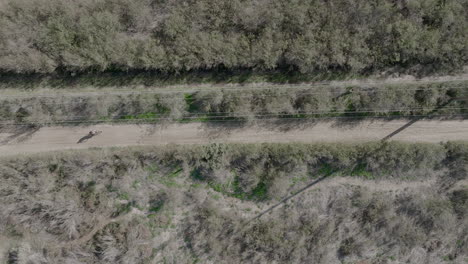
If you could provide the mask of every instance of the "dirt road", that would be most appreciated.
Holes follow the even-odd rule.
[[[70,149],[82,149],[98,147],[175,144],[198,144],[215,142],[238,143],[285,142],[302,142],[306,143],[321,142],[355,142],[376,141],[385,139],[412,142],[436,142],[456,140],[468,140],[468,120],[452,120],[446,121],[422,120],[412,123],[407,120],[386,121],[382,120],[369,120],[356,123],[338,123],[334,121],[327,121],[315,122],[302,120],[301,122],[265,123],[240,126],[236,123],[210,124],[197,123],[179,124],[136,125],[132,124],[82,126],[78,127],[57,127],[31,128],[0,130],[0,156]],[[102,134],[87,139],[86,135],[91,130],[102,130]],[[78,143],[81,139],[82,143]]]

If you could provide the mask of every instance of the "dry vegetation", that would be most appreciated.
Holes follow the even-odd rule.
[[[357,145],[306,145],[292,144],[169,146],[164,148],[134,148],[56,153],[2,159],[0,166],[0,262],[13,263],[446,263],[465,263],[468,259],[468,191],[467,182],[468,146],[464,143],[430,144],[370,143]],[[254,221],[248,221],[279,200],[321,176],[326,179],[278,208]]]
[[[0,71],[15,73],[45,73],[58,72],[152,70],[159,72],[236,70],[240,69],[259,70],[279,69],[289,71],[314,72],[339,71],[360,73],[374,71],[401,69],[414,72],[449,71],[459,69],[467,62],[468,3],[464,0],[416,0],[412,1],[392,0],[355,0],[351,1],[329,0],[298,1],[266,0],[247,1],[243,0],[105,0],[101,1],[83,0],[2,0],[0,12]]]
[[[468,263],[468,147],[467,143],[415,144],[381,142],[351,145],[325,144],[320,145],[292,144],[169,146],[162,148],[130,148],[49,153],[40,155],[3,158],[0,163],[0,262],[9,264],[84,263],[344,263],[366,264],[403,263]],[[395,72],[421,75],[459,72],[468,61],[468,0],[349,0],[284,0],[0,0],[0,89],[58,88],[155,86],[159,83],[242,82],[247,81],[298,82],[330,74],[334,78],[372,74],[390,75]],[[467,102],[456,99],[467,96],[466,82],[399,85],[253,89],[237,91],[226,89],[173,93],[137,93],[130,95],[81,95],[44,97],[0,98],[1,127],[15,123],[29,124],[66,121],[87,122],[131,121],[136,122],[176,121],[225,119],[246,121],[263,117],[286,118],[427,115],[431,114],[466,115]],[[261,213],[318,178],[323,180],[266,214]]]
[[[26,97],[0,99],[0,117],[4,123],[43,123],[63,121],[83,122],[88,121],[104,122],[109,121],[156,122],[167,119],[181,121],[195,120],[202,121],[225,119],[235,119],[241,121],[246,121],[258,118],[270,118],[274,117],[291,118],[316,117],[364,117],[375,116],[394,117],[412,115],[426,115],[437,109],[437,114],[446,115],[463,115],[467,113],[467,101],[453,99],[468,96],[467,82],[459,81],[437,83],[370,85],[352,85],[344,87],[320,86],[308,88],[278,87],[280,88],[225,89],[188,92],[160,93],[156,91],[131,94],[109,94],[97,91],[97,95],[76,94],[72,96]]]

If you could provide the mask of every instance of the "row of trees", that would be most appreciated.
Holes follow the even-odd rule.
[[[468,48],[468,3],[464,0],[352,0],[348,1],[332,0],[293,0],[289,1],[273,0],[104,0],[100,1],[84,0],[0,0],[0,70],[4,72],[25,73],[49,73],[59,70],[73,71],[106,70],[153,70],[165,72],[186,71],[190,70],[239,69],[269,70],[274,69],[297,70],[304,72],[338,70],[361,72],[393,68],[434,68],[448,70],[459,68],[467,62]]]
[[[187,118],[206,118],[215,119],[236,117],[242,120],[251,120],[255,118],[267,118],[295,116],[299,117],[330,116],[380,116],[403,115],[422,115],[430,113],[437,109],[437,114],[466,114],[466,102],[452,99],[464,96],[468,91],[465,82],[455,83],[449,83],[409,85],[390,85],[374,87],[345,87],[279,88],[244,90],[210,90],[187,93],[159,94],[109,95],[105,94],[99,95],[76,97],[36,97],[8,99],[0,100],[0,118],[18,122],[53,122],[67,120],[83,121],[96,120],[106,121],[125,119],[144,121],[170,118],[176,120]]]

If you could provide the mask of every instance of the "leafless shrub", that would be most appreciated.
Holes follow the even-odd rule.
[[[125,148],[114,150],[95,150],[45,154],[41,156],[3,159],[0,165],[0,237],[7,237],[7,243],[0,241],[1,252],[10,252],[7,257],[19,263],[138,263],[149,261],[221,263],[314,263],[355,262],[365,258],[379,264],[386,259],[414,262],[430,259],[435,264],[443,258],[459,261],[466,257],[465,196],[461,178],[448,190],[437,185],[418,184],[426,179],[418,175],[418,181],[409,181],[416,168],[426,171],[444,171],[433,175],[439,178],[449,177],[454,165],[463,163],[466,158],[466,146],[450,144],[440,145],[386,143],[392,145],[380,150],[378,144],[342,145],[218,145],[157,148]],[[367,156],[374,164],[371,171],[380,181],[366,180],[361,176],[328,178],[258,218],[251,220],[285,195],[298,189],[309,181],[297,179],[312,171],[325,171],[324,162],[333,166],[330,176],[361,163]],[[191,171],[201,167],[211,171],[208,179],[192,177]],[[255,198],[255,189],[268,194],[259,203]],[[397,174],[384,174],[390,165],[400,167]],[[347,171],[340,175],[353,175]],[[420,152],[426,153],[426,157],[420,156]],[[257,188],[262,181],[262,189]]]

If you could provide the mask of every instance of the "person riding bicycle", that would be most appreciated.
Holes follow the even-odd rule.
[[[91,130],[89,133],[89,135],[93,136],[98,134],[100,132],[96,130]]]

